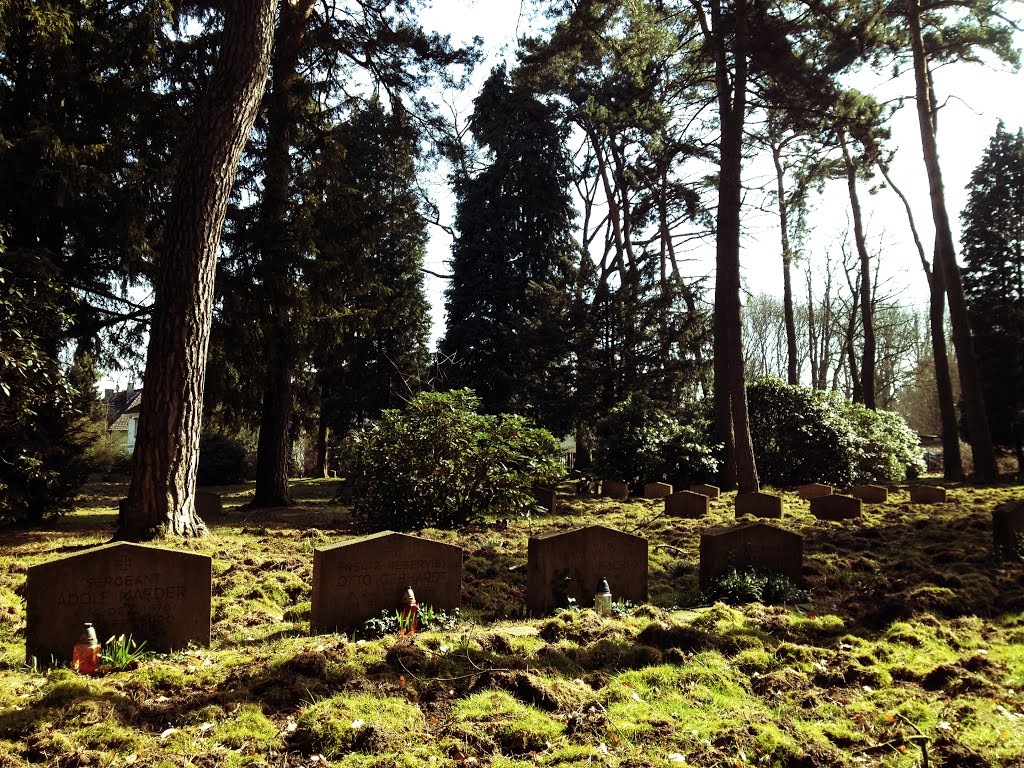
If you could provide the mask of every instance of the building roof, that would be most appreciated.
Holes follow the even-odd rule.
[[[129,396],[125,406],[115,418],[109,429],[111,431],[128,431],[128,426],[131,416],[137,416],[141,409],[142,389],[133,391]]]

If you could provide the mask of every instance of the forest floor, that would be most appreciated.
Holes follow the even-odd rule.
[[[124,484],[90,485],[77,510],[43,529],[0,531],[0,766],[345,766],[466,768],[535,766],[645,768],[776,766],[794,768],[873,766],[1024,767],[1024,562],[993,556],[990,512],[997,504],[1024,499],[1024,486],[951,486],[949,503],[911,506],[905,487],[884,504],[866,505],[862,521],[817,522],[794,492],[786,492],[784,527],[804,535],[805,602],[785,606],[705,604],[696,583],[700,531],[732,520],[732,494],[724,494],[703,521],[664,517],[660,500],[615,501],[569,494],[556,514],[511,521],[484,520],[456,532],[427,529],[417,533],[464,547],[463,619],[451,629],[360,641],[341,634],[309,635],[313,549],[366,531],[363,523],[334,501],[335,481],[294,481],[297,507],[248,511],[251,485],[213,489],[224,494],[225,514],[209,521],[210,537],[175,544],[213,557],[213,639],[211,647],[146,657],[133,669],[85,677],[64,668],[41,670],[25,666],[25,567],[110,540]],[[650,602],[608,619],[582,608],[533,622],[523,618],[528,537],[596,522],[649,537]]]

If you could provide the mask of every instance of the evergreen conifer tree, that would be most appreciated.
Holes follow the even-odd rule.
[[[451,358],[450,383],[475,389],[488,412],[513,411],[529,415],[559,432],[571,426],[566,408],[571,377],[572,336],[568,320],[576,281],[578,250],[572,235],[575,216],[568,190],[570,166],[554,107],[543,103],[522,87],[502,67],[494,69],[476,100],[470,126],[477,141],[490,153],[491,163],[476,176],[457,180],[456,238],[451,262],[453,279],[446,293],[447,330],[440,349]]]
[[[964,288],[980,367],[985,372],[984,393],[989,422],[995,442],[1014,444],[1019,464],[1024,468],[1024,132],[1009,133],[1001,121],[971,178],[967,205],[962,213],[963,230],[961,238]]]

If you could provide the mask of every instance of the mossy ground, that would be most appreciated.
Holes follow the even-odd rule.
[[[24,568],[109,539],[124,486],[108,483],[90,487],[77,512],[42,530],[0,532],[0,765],[109,766],[491,766],[495,768],[613,766],[620,768],[771,766],[794,768],[877,766],[935,766],[1024,766],[1024,565],[992,555],[990,517],[994,505],[1024,496],[1022,486],[953,487],[949,504],[914,506],[903,488],[886,504],[867,506],[863,521],[839,523],[816,522],[795,494],[786,493],[786,527],[804,534],[807,603],[796,606],[702,606],[697,581],[699,533],[731,518],[731,494],[713,503],[709,518],[699,521],[663,517],[660,502],[567,496],[558,515],[511,522],[483,520],[458,532],[427,530],[419,533],[464,547],[464,624],[452,631],[356,642],[342,635],[308,635],[312,549],[366,531],[343,507],[331,503],[335,486],[330,481],[297,481],[292,491],[303,503],[293,508],[257,512],[244,509],[251,487],[223,488],[226,510],[204,540],[167,543],[214,556],[213,647],[150,658],[136,669],[86,679],[65,669],[33,670],[24,666]],[[595,522],[649,537],[651,603],[608,620],[584,609],[529,623],[523,617],[527,539],[531,535]]]

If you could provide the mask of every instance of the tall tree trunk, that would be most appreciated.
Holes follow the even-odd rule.
[[[263,95],[269,65],[276,0],[224,0],[225,18],[221,49],[207,89],[195,109],[190,132],[179,149],[178,171],[172,194],[158,274],[132,480],[117,537],[137,540],[162,534],[203,535],[207,529],[194,510],[194,497],[217,251],[235,172]]]
[[[261,259],[263,284],[267,290],[263,328],[266,369],[257,453],[256,485],[251,507],[289,506],[292,502],[288,484],[288,460],[293,399],[292,379],[296,342],[293,319],[289,315],[294,288],[291,284],[290,267],[294,263],[293,240],[288,221],[291,175],[291,150],[294,143],[294,92],[298,79],[298,59],[305,37],[313,0],[289,1],[281,6],[272,63],[271,87],[267,109],[266,167],[261,214],[265,242]]]
[[[758,491],[759,485],[749,428],[743,363],[742,330],[740,311],[740,216],[742,193],[742,155],[747,73],[747,0],[736,0],[734,7],[733,51],[727,51],[728,34],[724,27],[720,0],[712,0],[710,25],[703,15],[703,9],[695,1],[695,6],[701,15],[702,29],[715,61],[717,94],[721,127],[719,191],[716,226],[716,279],[714,317],[714,385],[717,437],[724,442],[726,455],[722,485],[729,488],[735,483],[741,493]],[[735,69],[730,73],[729,60]]]
[[[961,481],[964,477],[959,441],[959,435],[945,333],[945,283],[939,258],[934,258],[934,267],[930,267],[918,232],[909,201],[892,180],[884,163],[879,162],[878,166],[885,180],[901,200],[907,213],[910,228],[929,286],[929,311],[930,333],[942,434],[944,478],[949,481]]]
[[[840,132],[840,142],[843,154],[853,218],[855,244],[858,252],[860,271],[859,301],[863,338],[860,372],[861,390],[865,406],[876,411],[876,341],[874,329],[871,290],[872,285],[870,259],[866,246],[861,209],[856,185],[857,167],[852,158],[847,142],[845,132]]]
[[[938,156],[936,137],[935,109],[921,27],[921,8],[918,0],[907,0],[907,18],[913,55],[918,118],[936,236],[935,261],[941,265],[949,306],[953,340],[956,353],[967,426],[974,462],[976,481],[993,482],[999,477],[985,406],[979,367],[976,359],[962,282],[944,198],[944,188]]]
[[[290,430],[293,401],[291,357],[272,341],[268,353],[268,367],[263,398],[256,462],[256,486],[250,506],[258,508],[267,507],[289,506],[292,502],[288,485],[288,468],[291,439]]]
[[[788,217],[789,213],[784,183],[784,171],[781,159],[781,146],[773,144],[772,149],[776,173],[778,203],[780,222],[781,241],[783,268],[783,290],[784,318],[787,348],[787,365],[788,383],[796,386],[799,382],[797,341],[791,272],[792,255],[790,245],[788,229],[789,225]]]
[[[945,333],[945,281],[941,262],[936,258],[933,269],[929,275],[929,318],[938,402],[940,413],[942,433],[944,478],[951,481],[959,481],[964,479],[964,474],[959,441],[959,428],[956,411]]]
[[[324,405],[326,396],[326,388],[321,384],[320,391],[320,406],[318,416],[317,443],[317,476],[325,478],[330,477],[329,457],[328,452],[330,431]]]

